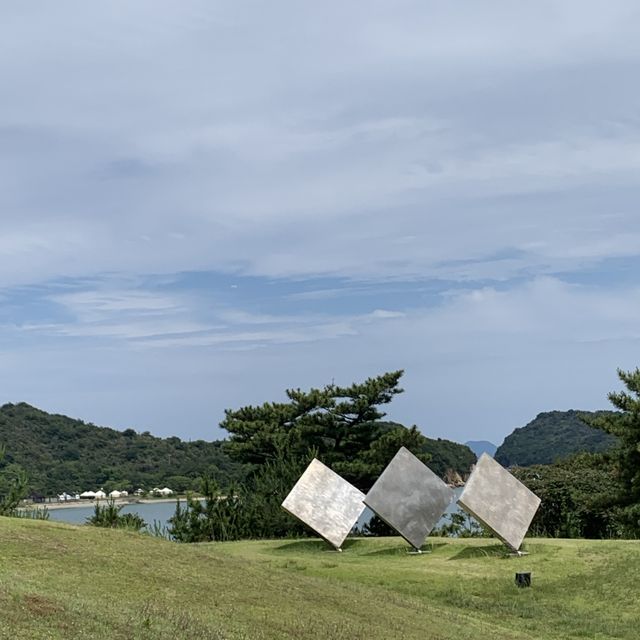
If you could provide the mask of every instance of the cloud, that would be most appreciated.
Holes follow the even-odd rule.
[[[132,312],[140,314],[165,314],[176,309],[180,306],[178,301],[167,296],[154,295],[150,292],[115,290],[101,290],[97,291],[85,291],[54,295],[49,298],[54,302],[64,306],[82,319],[97,317],[114,313]]]
[[[166,428],[183,417],[175,406],[183,392],[193,407],[189,429],[227,402],[245,403],[241,391],[263,400],[285,386],[366,377],[377,369],[407,367],[407,386],[420,400],[400,399],[401,419],[475,422],[473,407],[485,413],[486,429],[498,432],[535,410],[534,395],[544,407],[567,397],[582,403],[611,382],[589,366],[589,357],[606,371],[628,362],[637,340],[637,290],[628,277],[620,283],[621,265],[632,271],[640,256],[638,76],[640,45],[634,29],[640,9],[630,0],[603,5],[547,2],[515,7],[502,1],[451,6],[434,2],[371,3],[366,8],[330,2],[311,7],[292,2],[264,3],[151,2],[87,4],[64,0],[51,6],[17,6],[3,10],[0,121],[0,339],[7,352],[2,376],[8,393],[30,395],[124,424],[151,414]]]
[[[146,3],[80,8],[74,3],[57,3],[55,11],[12,11],[1,28],[4,45],[13,52],[0,67],[7,98],[0,107],[3,238],[0,242],[0,286],[106,273],[171,273],[192,270],[213,270],[279,277],[304,277],[332,274],[352,278],[417,277],[467,278],[467,272],[447,264],[474,256],[479,263],[504,250],[522,250],[520,259],[490,264],[487,277],[507,278],[542,269],[569,269],[611,255],[637,255],[639,230],[635,206],[640,153],[638,124],[631,106],[639,96],[635,77],[640,51],[630,25],[638,10],[632,2],[615,2],[605,10],[550,3],[515,12],[501,2],[461,12],[432,3],[402,3],[402,11],[375,5],[366,14],[338,5],[303,10],[288,3],[248,10],[226,3],[213,8],[195,0],[176,7]],[[587,188],[603,199],[622,188],[628,194],[615,207],[586,212],[580,195]],[[562,212],[535,201],[544,196],[563,200]]]
[[[388,319],[393,318],[404,317],[405,315],[403,312],[393,311],[382,309],[375,309],[370,315],[371,318],[380,319]]]
[[[11,307],[6,311],[7,321],[16,323],[14,331],[47,341],[59,338],[105,340],[114,344],[123,341],[133,348],[157,349],[203,347],[221,347],[255,349],[274,344],[290,344],[319,341],[357,334],[357,325],[403,316],[402,312],[377,309],[369,313],[342,312],[338,313],[299,311],[293,314],[256,312],[238,307],[232,307],[224,296],[213,293],[207,302],[205,297],[183,288],[176,292],[167,290],[167,283],[127,281],[116,279],[111,284],[90,282],[90,285],[100,284],[99,288],[88,288],[86,283],[78,283],[75,291],[63,287],[61,292],[50,293],[47,289],[29,292],[32,301],[48,307],[40,322],[22,322],[10,315]]]

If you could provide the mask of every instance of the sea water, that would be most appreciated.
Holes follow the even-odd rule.
[[[175,513],[176,505],[176,501],[171,502],[145,503],[134,503],[125,505],[120,512],[121,514],[130,513],[136,513],[142,517],[148,526],[152,526],[155,520],[161,527],[168,526],[168,520]],[[94,514],[94,504],[78,507],[55,508],[57,507],[47,505],[50,520],[60,521],[75,524],[85,524],[90,517]],[[185,506],[186,501],[181,499],[181,506]],[[106,505],[106,501],[101,504]]]

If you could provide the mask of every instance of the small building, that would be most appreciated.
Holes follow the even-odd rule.
[[[105,499],[107,498],[107,494],[101,489],[97,492],[96,492],[94,497],[97,499]]]
[[[114,490],[109,493],[109,498],[117,499],[121,497],[122,497],[123,494],[124,493],[117,490]]]
[[[156,487],[151,490],[152,495],[154,495],[160,497],[167,497],[174,494],[174,491],[167,487],[162,488],[162,489]]]
[[[96,498],[96,493],[92,491],[86,491],[82,493],[79,495],[80,499],[90,499],[92,500]]]

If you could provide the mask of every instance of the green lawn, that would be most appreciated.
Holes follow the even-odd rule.
[[[640,629],[640,541],[607,541],[529,540],[529,557],[505,558],[499,545],[489,539],[465,540],[433,539],[431,554],[407,555],[405,543],[395,538],[350,540],[342,554],[327,551],[324,543],[315,540],[251,542],[198,545],[180,545],[138,534],[45,522],[0,518],[0,639],[43,639],[234,639],[452,639],[639,638]],[[514,585],[515,571],[533,571],[533,588],[518,590]]]

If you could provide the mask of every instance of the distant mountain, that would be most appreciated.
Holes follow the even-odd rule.
[[[617,440],[614,436],[589,426],[579,418],[584,415],[592,416],[610,413],[605,411],[593,412],[570,410],[540,413],[536,418],[525,426],[514,430],[497,449],[494,458],[504,466],[527,466],[537,464],[549,464],[579,452],[603,452],[614,446]]]
[[[148,490],[156,486],[168,486],[177,491],[196,489],[203,474],[209,473],[224,487],[240,475],[240,465],[230,460],[222,448],[222,442],[208,442],[201,440],[186,442],[177,437],[163,438],[154,437],[148,432],[138,433],[132,429],[120,431],[95,425],[61,415],[52,415],[24,403],[4,405],[0,407],[0,445],[4,444],[7,450],[2,465],[15,464],[26,470],[30,483],[29,489],[49,496],[66,491],[71,493],[97,489],[103,487],[108,491],[114,488],[131,490],[140,487]]]
[[[480,441],[468,441],[464,444],[471,449],[477,457],[481,457],[482,453],[486,453],[493,457],[497,449],[497,446],[491,442],[482,440]]]

